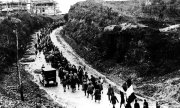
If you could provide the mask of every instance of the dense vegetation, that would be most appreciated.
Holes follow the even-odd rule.
[[[180,17],[180,1],[178,0],[152,0],[150,4],[146,5],[145,3],[142,3],[142,12],[146,14],[148,14],[148,16],[154,16],[159,19],[165,19],[167,20],[172,19],[176,18],[175,19]]]
[[[151,2],[146,2],[146,0],[129,0],[127,1],[106,1],[106,2],[102,4],[109,7],[112,7],[113,9],[114,10],[120,14],[126,16],[130,16],[135,18],[134,16],[138,17],[151,18],[157,19],[160,20],[168,20],[166,21],[172,20],[179,21],[180,11],[180,1],[178,0],[148,0]]]
[[[53,18],[50,16],[34,16],[27,13],[21,13],[23,14],[9,16],[8,18],[3,16],[0,25],[0,71],[0,98],[1,102],[0,103],[2,107],[6,107],[10,108],[14,107],[19,108],[29,108],[52,107],[56,107],[61,108],[61,105],[60,105],[53,101],[50,97],[44,90],[40,89],[38,85],[33,81],[33,77],[32,76],[29,72],[30,71],[25,69],[31,65],[23,65],[22,63],[29,63],[34,61],[36,45],[35,45],[37,42],[35,32],[36,34],[36,30],[41,31],[45,31],[44,35],[49,38],[49,33],[54,29],[60,26],[59,25],[58,19],[62,16],[53,16]],[[16,66],[12,66],[13,63],[16,62],[16,37],[15,33],[17,28],[17,34],[19,42],[19,57],[21,63],[19,64],[19,71],[21,75],[22,86],[24,101],[21,101],[21,96],[18,94],[20,93],[18,84],[19,84],[17,77]],[[42,46],[43,48],[48,46],[43,46],[43,42],[45,41],[49,44],[51,44],[50,42],[46,40],[41,40],[42,44],[40,47]]]
[[[73,39],[75,44],[76,43],[80,48],[75,48],[80,54],[84,58],[101,71],[105,71],[119,64],[130,67],[135,67],[136,73],[141,76],[158,75],[164,75],[168,73],[172,72],[180,67],[179,64],[180,59],[179,52],[180,45],[179,38],[179,33],[177,32],[166,33],[162,33],[157,29],[168,26],[168,23],[162,21],[160,22],[153,19],[138,19],[138,22],[142,23],[148,26],[144,28],[138,26],[135,29],[130,27],[124,30],[121,30],[123,26],[118,25],[125,22],[137,25],[137,21],[136,23],[128,17],[123,16],[119,16],[118,13],[113,11],[113,9],[106,6],[104,6],[100,3],[96,3],[87,1],[78,3],[71,7],[68,14],[69,16],[69,20],[66,25],[64,30],[66,35]],[[117,25],[109,31],[104,31],[104,28],[110,25]]]
[[[53,21],[51,18],[40,16],[34,16],[27,13],[20,13],[22,14],[18,14],[7,17],[1,17],[3,18],[0,23],[0,70],[2,71],[16,61],[16,31],[17,29],[17,33],[19,45],[19,56],[21,57],[23,55],[27,48],[28,43],[31,41],[31,36],[30,36],[33,31],[38,29]]]

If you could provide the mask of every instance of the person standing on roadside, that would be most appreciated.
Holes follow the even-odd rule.
[[[108,91],[107,93],[109,101],[111,102],[110,99],[111,101],[111,97],[114,93],[114,90],[111,86],[111,84],[109,84]]]
[[[156,102],[156,108],[160,108],[160,106],[158,102]]]
[[[115,108],[116,102],[120,103],[119,102],[117,98],[114,94],[115,93],[113,93],[110,100],[110,104],[111,102],[113,106],[113,108]]]
[[[149,108],[148,105],[147,101],[144,99],[143,108]]]
[[[138,102],[137,103],[137,99],[136,101],[135,99],[134,108],[140,108],[140,106]]]
[[[120,92],[121,101],[120,104],[120,108],[121,108],[123,104],[125,107],[125,104],[124,94],[121,90]]]

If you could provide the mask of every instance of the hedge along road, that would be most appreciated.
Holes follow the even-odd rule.
[[[39,75],[33,72],[36,70],[41,69],[42,65],[48,66],[48,65],[45,60],[45,57],[42,52],[37,55],[35,61],[36,62],[32,62],[27,69],[34,77],[34,81],[38,84],[40,88],[45,90],[54,100],[56,102],[57,102],[66,108],[112,108],[112,104],[109,102],[107,94],[107,90],[108,84],[110,84],[117,87],[117,89],[123,89],[120,87],[116,86],[116,84],[107,79],[104,75],[101,74],[86,63],[84,59],[83,59],[79,56],[75,52],[68,43],[66,43],[64,39],[61,37],[59,32],[64,28],[61,27],[54,30],[53,31],[50,35],[51,40],[53,43],[62,53],[70,63],[75,65],[78,66],[85,66],[86,68],[85,72],[86,70],[88,73],[88,75],[95,75],[93,76],[98,77],[100,76],[104,78],[106,83],[102,86],[104,87],[103,92],[100,103],[96,102],[95,104],[94,98],[92,101],[90,96],[88,99],[85,95],[84,97],[84,93],[81,89],[81,88],[74,93],[71,92],[71,89],[70,89],[65,92],[64,93],[63,88],[60,82],[58,75],[57,76],[58,87],[43,87],[42,84],[39,83]],[[149,104],[150,108],[155,108],[155,102],[147,100]],[[115,94],[119,101],[121,101],[120,99],[120,95],[116,93],[117,94]],[[116,108],[118,108],[120,107],[120,103],[116,103]],[[141,108],[143,107],[143,103],[141,100],[140,103],[139,101]],[[144,99],[141,97],[137,97],[139,98],[142,100]],[[131,106],[134,107],[134,103],[132,103]],[[161,107],[164,108],[169,108],[167,107]]]

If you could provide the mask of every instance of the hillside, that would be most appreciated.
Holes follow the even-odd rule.
[[[180,16],[180,2],[177,0],[150,0],[150,2],[145,2],[145,0],[129,0],[127,1],[107,1],[103,3],[106,7],[107,6],[111,7],[120,14],[127,15],[125,16],[139,17],[148,18],[152,18],[160,20],[171,20],[178,21],[178,19]]]
[[[155,21],[157,20],[143,18],[139,19],[135,22],[129,17],[123,16],[119,16],[117,12],[114,12],[110,7],[104,6],[100,3],[88,2],[82,2],[74,5],[70,10],[68,15],[71,20],[66,24],[65,30],[67,34],[73,39],[74,39],[76,43],[84,46],[87,51],[96,51],[93,53],[97,56],[90,55],[95,58],[89,59],[93,61],[98,61],[98,59],[105,60],[115,60],[115,62],[124,64],[129,65],[140,64],[144,62],[149,63],[148,65],[154,67],[150,70],[155,69],[155,74],[157,67],[168,68],[158,73],[167,74],[163,72],[170,71],[174,71],[174,68],[168,66],[169,64],[163,61],[169,61],[173,62],[175,66],[179,63],[174,61],[177,60],[179,52],[176,52],[179,45],[179,41],[178,39],[180,33],[176,32],[163,33],[158,30],[161,28],[166,27],[170,24],[176,24],[172,22]],[[134,55],[132,55],[132,51],[136,50]],[[118,25],[112,27],[109,25]],[[147,26],[148,27],[139,26],[141,25]],[[124,30],[120,30],[124,28]],[[161,63],[164,62],[164,64]],[[173,51],[173,56],[172,54]]]
[[[64,37],[67,42],[75,49],[77,53],[87,61],[94,67],[106,75],[112,80],[118,83],[120,83],[118,79],[120,78],[124,80],[130,77],[132,78],[136,87],[136,92],[139,94],[148,96],[161,102],[162,103],[170,103],[176,105],[179,100],[178,92],[174,91],[169,91],[169,89],[163,90],[163,87],[178,89],[175,85],[167,86],[171,83],[167,80],[175,79],[177,80],[172,80],[172,82],[180,80],[175,78],[179,76],[178,71],[180,67],[179,63],[180,59],[179,52],[180,45],[179,36],[179,29],[175,31],[169,32],[164,33],[159,31],[160,28],[163,28],[176,23],[177,22],[171,21],[155,20],[154,18],[136,17],[136,20],[130,16],[125,16],[121,14],[112,8],[105,4],[101,2],[96,2],[84,1],[76,4],[72,6],[68,13],[69,19],[64,28],[64,32],[60,33],[65,36]],[[171,92],[169,96],[165,94]],[[171,76],[169,79],[168,75]]]
[[[19,61],[22,57],[23,58],[25,62],[31,62],[35,60],[33,59],[29,59],[28,56],[31,55],[35,55],[35,52],[28,52],[26,51],[30,49],[32,40],[33,42],[33,36],[37,35],[33,35],[37,30],[53,22],[53,19],[49,17],[45,16],[30,15],[29,13],[19,13],[21,14],[16,14],[6,17],[8,16],[2,16],[0,20],[0,52],[0,107],[3,108],[37,108],[41,106],[41,108],[50,106],[54,107],[56,106],[60,106],[59,104],[55,103],[45,91],[39,88],[39,86],[32,81],[33,79],[32,75],[29,74],[25,69],[25,65],[21,64],[21,66],[19,63],[19,70],[21,74],[22,80],[24,99],[24,101],[21,101],[21,99],[19,89],[17,74],[16,59],[17,50],[16,49],[16,34],[17,32],[18,39],[19,49],[18,47],[19,57]]]

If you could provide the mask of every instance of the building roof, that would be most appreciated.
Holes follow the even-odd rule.
[[[32,0],[33,3],[53,3],[55,1],[53,0]]]
[[[40,5],[43,4],[52,4],[56,5],[58,3],[53,0],[32,0],[31,3],[39,5],[38,4]]]
[[[0,2],[0,5],[9,5],[7,4],[16,5],[21,4],[22,5],[26,5],[26,2]]]
[[[12,8],[5,8],[1,10],[3,11],[2,12],[14,11],[13,10]]]

